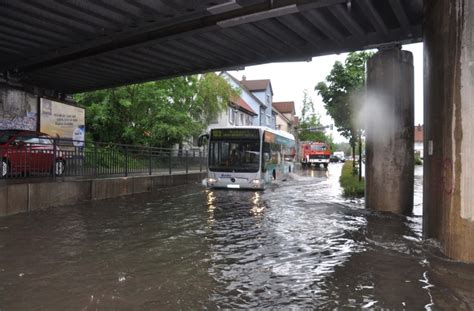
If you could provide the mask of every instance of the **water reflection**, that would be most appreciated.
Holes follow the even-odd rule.
[[[211,225],[214,221],[214,212],[216,208],[216,206],[214,205],[216,198],[216,197],[213,191],[209,189],[205,190],[205,191],[207,199],[207,208],[209,215],[208,220],[208,224]]]
[[[319,167],[307,167],[300,169],[300,173],[298,173],[302,176],[306,176],[314,178],[325,178],[329,177],[329,169],[321,166]]]
[[[250,211],[253,216],[259,217],[263,216],[263,215],[265,211],[265,206],[261,198],[261,193],[259,192],[254,192],[251,199],[251,207]]]
[[[348,201],[341,197],[338,183],[341,165],[331,164],[328,170],[305,170],[263,192],[216,190],[206,189],[198,185],[174,188],[155,193],[92,203],[0,219],[0,309],[84,309],[143,309],[147,310],[166,309],[330,309],[349,308],[404,309],[472,308],[474,267],[445,260],[434,245],[421,239],[421,218],[416,208],[412,218],[372,212],[363,208],[363,201]],[[421,195],[422,175],[418,174],[415,181],[415,195]]]

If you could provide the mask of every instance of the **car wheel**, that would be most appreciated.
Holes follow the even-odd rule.
[[[65,164],[63,160],[56,159],[54,167],[54,172],[56,176],[62,176],[64,174],[65,168]]]
[[[9,165],[7,160],[6,159],[2,159],[1,163],[0,172],[1,173],[0,178],[6,178],[8,174],[9,169]]]

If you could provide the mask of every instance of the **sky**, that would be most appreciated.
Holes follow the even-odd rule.
[[[344,62],[347,54],[343,54],[314,57],[311,62],[300,62],[272,63],[246,67],[244,70],[234,71],[228,72],[240,81],[245,74],[247,80],[264,79],[270,79],[274,93],[273,98],[273,102],[284,101],[294,101],[297,115],[301,115],[303,92],[306,88],[313,101],[316,111],[321,117],[321,124],[326,125],[334,124],[332,118],[327,114],[320,96],[314,90],[315,85],[319,82],[324,80],[331,70],[335,61],[339,61]],[[415,124],[423,124],[423,43],[404,45],[403,49],[413,53],[414,60],[415,90]],[[345,140],[334,129],[331,133],[337,143]]]

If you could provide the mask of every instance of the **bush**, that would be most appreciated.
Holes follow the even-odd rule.
[[[346,161],[343,166],[340,178],[340,184],[343,189],[343,195],[347,197],[363,197],[365,193],[365,181],[363,177],[360,182],[357,172],[353,170],[353,166],[352,161]]]
[[[415,153],[415,160],[414,158],[415,165],[423,165],[423,162],[419,154]]]

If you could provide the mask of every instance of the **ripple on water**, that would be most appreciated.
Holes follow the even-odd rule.
[[[334,309],[349,307],[356,308],[418,309],[426,307],[465,307],[472,297],[468,289],[474,288],[462,275],[473,275],[473,268],[446,261],[439,255],[431,255],[440,246],[421,241],[421,216],[417,212],[411,217],[402,217],[372,212],[363,208],[363,201],[343,199],[338,185],[339,167],[330,165],[329,171],[317,170],[304,172],[263,192],[208,190],[199,185],[173,188],[154,193],[20,215],[0,219],[0,309],[208,309],[227,308],[244,309],[285,308]],[[423,189],[415,187],[415,195],[420,195]],[[423,184],[417,176],[418,187]]]

